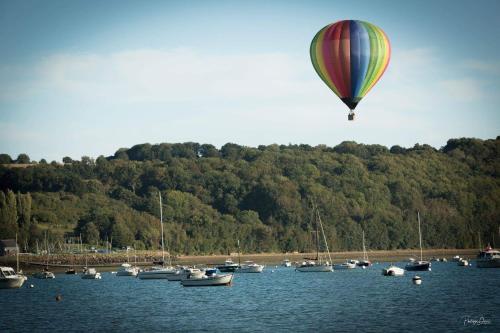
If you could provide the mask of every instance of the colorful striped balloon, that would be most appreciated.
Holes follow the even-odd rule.
[[[368,22],[353,20],[344,20],[329,25],[320,30],[312,40],[310,49],[311,61],[317,73],[328,86],[349,108],[352,112],[360,101],[377,82],[383,74],[389,63],[391,50],[389,41],[385,33],[378,27]]]

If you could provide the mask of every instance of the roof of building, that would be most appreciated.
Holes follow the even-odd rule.
[[[3,248],[11,247],[16,248],[17,246],[15,239],[6,239],[4,240],[0,240],[0,246],[5,247]]]

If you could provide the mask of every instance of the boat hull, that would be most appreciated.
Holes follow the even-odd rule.
[[[477,267],[480,268],[500,268],[500,258],[496,258],[494,259],[484,260],[478,259],[476,263]]]
[[[181,284],[185,287],[198,287],[221,286],[226,286],[231,284],[233,276],[232,274],[225,274],[223,275],[219,275],[207,277],[206,276],[199,278],[189,278],[181,280]]]
[[[55,277],[55,275],[51,272],[38,272],[33,275],[33,277],[40,279],[54,279]]]
[[[297,271],[302,272],[333,272],[333,267],[330,265],[316,265],[312,266],[300,266],[296,268]]]
[[[405,266],[405,270],[410,271],[430,271],[431,269],[431,263],[429,262],[414,262],[409,264],[408,264]]]
[[[372,265],[373,264],[369,261],[361,261],[356,264],[356,265],[360,267],[368,267]]]
[[[390,267],[382,270],[382,275],[387,276],[403,276],[405,270],[401,268],[393,266]]]
[[[217,266],[216,268],[221,272],[226,273],[230,273],[235,272],[238,268],[240,266],[235,265],[237,266]]]
[[[93,279],[93,280],[97,279],[101,279],[101,277],[100,273],[95,273],[97,274],[86,274],[82,275],[82,279]]]
[[[264,266],[262,265],[257,265],[259,266],[242,267],[236,270],[235,272],[238,273],[262,273]]]
[[[176,275],[176,271],[173,271],[166,270],[162,271],[144,271],[139,273],[137,277],[140,279],[166,279],[170,276]]]
[[[22,276],[16,276],[18,277],[14,277],[4,278],[0,279],[0,289],[9,289],[20,288],[23,284],[25,280],[26,279]]]

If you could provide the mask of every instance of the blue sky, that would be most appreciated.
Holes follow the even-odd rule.
[[[26,153],[33,159],[61,160],[65,156],[73,157],[111,155],[119,148],[141,143],[180,142],[192,141],[220,146],[228,142],[251,146],[263,144],[325,144],[333,146],[347,140],[370,144],[412,146],[416,143],[427,143],[439,148],[450,138],[463,137],[494,138],[500,134],[500,116],[498,111],[500,80],[499,1],[154,1],[0,1],[0,152],[16,157],[20,153]],[[348,122],[346,107],[317,76],[309,60],[309,43],[317,31],[327,24],[344,19],[358,19],[374,23],[385,31],[391,41],[392,57],[387,71],[379,82],[357,107],[357,121]]]

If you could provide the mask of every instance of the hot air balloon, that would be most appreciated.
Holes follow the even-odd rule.
[[[350,109],[348,120],[354,120],[354,110],[360,101],[378,81],[388,66],[391,50],[389,41],[386,35],[379,27],[367,22],[355,20],[344,20],[326,26],[317,33],[311,42],[310,53],[312,64],[317,73],[326,84]]]

